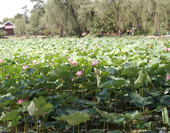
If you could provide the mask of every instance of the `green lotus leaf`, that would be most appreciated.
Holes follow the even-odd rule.
[[[109,114],[105,111],[101,111],[101,110],[95,107],[93,108],[104,118],[111,118],[110,114]]]
[[[40,116],[47,112],[54,110],[53,109],[53,105],[50,103],[45,104],[42,108],[38,109],[37,113],[36,111],[36,116]]]
[[[97,94],[97,98],[101,99],[106,100],[109,96],[110,95],[107,89],[103,89],[103,91],[102,91]]]
[[[20,115],[15,118],[11,120],[13,121],[10,121],[10,124],[9,122],[8,127],[13,127],[17,126],[19,121],[22,117]]]
[[[11,84],[14,84],[16,80],[14,79],[9,79],[4,82],[5,83],[4,87],[9,87],[13,85]]]
[[[153,97],[157,97],[161,95],[162,94],[158,91],[148,91],[147,93]]]
[[[131,67],[128,68],[122,71],[122,75],[129,76],[137,76],[138,70],[138,68],[136,67],[133,68]]]
[[[50,75],[58,78],[62,78],[66,79],[70,77],[69,67],[68,66],[64,66],[59,68],[55,68],[51,71]]]
[[[115,123],[121,123],[125,121],[125,117],[117,117],[119,118],[114,118],[113,121]]]
[[[131,99],[130,103],[133,103],[135,106],[139,107],[143,107],[144,105],[144,98],[143,98],[138,94],[133,92],[129,94],[129,98]]]
[[[28,102],[24,101],[20,104],[23,105],[24,109],[28,109],[27,108],[30,104],[32,102]]]
[[[23,103],[23,107],[24,106],[28,106],[27,108],[27,109],[29,113],[29,115],[34,115],[39,116],[45,113],[53,110],[53,105],[50,103],[46,103],[46,102],[45,98],[44,98],[40,96],[41,97],[33,99],[29,105],[29,107],[28,104],[29,103]]]
[[[106,133],[123,133],[123,132],[119,130],[115,130],[113,131],[109,131]]]
[[[5,71],[2,69],[0,69],[0,79],[4,78],[6,75]]]
[[[39,72],[41,72],[45,75],[47,75],[50,70],[50,68],[48,67],[41,67],[40,69],[39,67]]]
[[[169,114],[167,108],[165,106],[162,110],[162,119],[163,123],[169,125],[170,126]]]
[[[67,121],[70,125],[75,126],[79,125],[80,123],[87,122],[89,120],[90,120],[89,114],[88,116],[86,113],[80,112],[77,112],[73,113],[67,116],[66,115],[62,115],[61,117],[54,118],[61,121],[64,120],[62,121]]]
[[[140,69],[139,74],[139,75],[137,79],[134,83],[135,85],[139,84],[143,84],[145,80],[146,75],[145,74],[142,69],[141,71]]]
[[[122,78],[119,78],[111,76],[111,79],[104,83],[100,85],[100,88],[108,88],[106,89],[114,88],[118,88],[124,85],[125,85],[126,81]]]
[[[15,97],[10,94],[12,93],[8,93],[5,95],[0,96],[0,107],[8,105],[11,101],[15,99]]]
[[[125,117],[126,117],[132,120],[139,119],[142,114],[140,114],[138,110],[136,111],[134,111],[126,113]]]
[[[165,67],[165,71],[168,73],[170,73],[170,64],[167,64]]]
[[[144,129],[145,127],[146,122],[144,121],[139,121],[141,122],[137,122],[137,129]]]
[[[33,68],[28,68],[27,71],[28,74],[31,75],[35,72],[35,69]]]
[[[41,96],[38,98],[33,99],[34,102],[37,109],[38,109],[46,104],[46,101],[44,97]]]
[[[14,110],[15,111],[7,112],[2,114],[1,119],[3,121],[16,119],[19,113],[18,111]]]
[[[87,132],[92,133],[103,133],[103,129],[91,129]]]
[[[114,67],[113,66],[109,67],[105,66],[106,71],[109,72],[110,75],[114,75],[116,71]]]
[[[36,110],[36,107],[34,102],[32,100],[30,104],[27,108],[27,109],[29,113],[29,115],[34,115]]]
[[[150,96],[149,97],[145,97],[144,100],[144,106],[149,105],[154,103],[154,99]]]
[[[169,105],[170,103],[170,95],[166,95],[162,96],[161,100],[160,98],[161,103],[163,103],[167,105]]]

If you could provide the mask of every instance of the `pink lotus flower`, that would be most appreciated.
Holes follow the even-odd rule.
[[[34,60],[32,62],[33,64],[37,64],[35,63],[38,61]]]
[[[1,59],[0,58],[0,63],[3,63],[5,61]]]
[[[166,80],[170,80],[170,75],[166,77]]]
[[[82,50],[81,46],[79,49],[80,50]]]
[[[164,46],[162,43],[161,47],[163,48]]]
[[[69,57],[68,60],[71,64],[72,60],[71,57],[70,59]]]
[[[21,68],[24,69],[28,69],[30,67],[27,65],[25,65]]]
[[[126,60],[128,58],[124,57],[123,60]]]
[[[99,63],[96,61],[92,61],[91,65],[94,66],[95,66]]]
[[[41,115],[44,116],[48,113],[46,112]]]
[[[49,63],[52,65],[50,66],[53,66],[53,62]]]
[[[166,53],[167,49],[167,48],[165,48],[164,50]]]
[[[73,61],[71,64],[74,66],[77,66],[77,62]]]
[[[170,48],[168,48],[168,52],[170,52]]]
[[[23,99],[19,99],[18,102],[18,104],[21,104],[23,101]]]
[[[74,80],[74,78],[72,78],[72,83]]]
[[[152,60],[149,60],[149,63],[152,63]]]
[[[136,51],[134,48],[133,52],[135,53]]]
[[[44,76],[44,73],[42,72],[39,74],[42,76]]]
[[[77,71],[76,75],[79,77],[79,76],[83,75],[82,72],[83,71]]]
[[[6,79],[9,79],[10,76],[8,75],[6,75]]]

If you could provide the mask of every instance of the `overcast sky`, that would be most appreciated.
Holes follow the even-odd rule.
[[[0,21],[4,20],[2,19],[6,17],[8,18],[12,18],[18,13],[24,13],[24,12],[21,8],[25,6],[23,5],[27,5],[28,9],[30,10],[32,9],[34,4],[31,2],[29,1],[31,0],[0,0]]]

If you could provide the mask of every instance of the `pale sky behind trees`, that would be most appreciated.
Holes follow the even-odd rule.
[[[33,7],[34,3],[30,2],[30,0],[0,0],[0,21],[3,21],[4,18],[12,18],[18,13],[24,13],[24,10],[21,8],[24,7],[26,4],[28,8],[30,11]]]

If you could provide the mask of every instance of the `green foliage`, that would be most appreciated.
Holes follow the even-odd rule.
[[[15,35],[17,36],[21,36],[25,34],[26,32],[26,24],[24,19],[19,19],[15,20],[15,26],[16,26],[14,30]]]
[[[169,51],[164,49],[170,47],[170,41],[163,42],[156,39],[143,39],[133,40],[109,38],[95,38],[91,39],[83,38],[59,38],[55,39],[35,39],[13,40],[0,40],[0,111],[1,122],[3,131],[12,127],[23,129],[28,132],[27,126],[32,124],[32,130],[36,129],[56,131],[61,129],[61,132],[68,131],[73,132],[73,129],[78,130],[85,130],[84,127],[87,123],[87,128],[88,132],[101,132],[106,130],[108,125],[113,125],[117,126],[121,125],[125,131],[131,127],[137,130],[145,128],[151,130],[159,126],[169,126],[169,118],[168,114],[169,110],[170,96],[169,85],[170,87],[169,74]],[[117,128],[107,130],[107,132],[116,130]],[[78,71],[82,75],[77,75]],[[92,127],[88,125],[92,123]],[[98,129],[102,127],[104,129]]]
[[[30,104],[27,108],[27,109],[29,113],[29,115],[33,115],[38,116],[44,115],[43,114],[53,110],[53,105],[50,103],[46,103],[46,102],[43,97],[39,97],[38,99],[34,98],[36,99],[33,99],[33,102],[32,100]]]
[[[5,31],[0,31],[0,38],[4,38],[4,36],[8,33]]]
[[[62,120],[67,121],[70,125],[75,126],[79,125],[81,123],[86,122],[91,119],[90,118],[86,113],[81,112],[75,112],[77,113],[73,113],[67,116],[64,115],[60,117],[58,117],[55,119],[62,121]]]
[[[40,27],[41,16],[37,13],[32,13],[29,20],[29,29],[26,29],[29,31],[26,31],[30,33],[28,34],[38,35],[36,34],[41,33],[41,25]]]
[[[1,119],[4,123],[5,121],[10,120],[9,124],[8,122],[8,127],[18,126],[17,125],[18,123],[21,118],[21,117],[19,114],[18,116],[19,112],[17,111],[10,111],[12,112],[7,112],[2,114]]]
[[[166,107],[165,106],[162,110],[162,119],[163,123],[169,125],[170,127],[170,123],[168,111]]]

